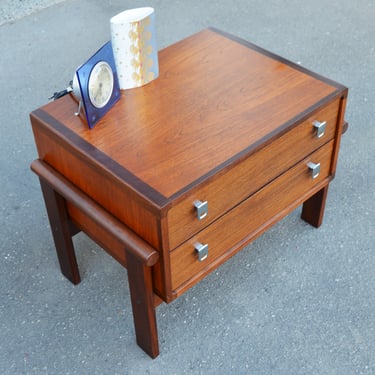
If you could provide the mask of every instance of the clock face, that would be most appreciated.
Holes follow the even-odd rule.
[[[114,86],[114,78],[112,69],[108,63],[104,61],[100,61],[94,65],[90,74],[88,82],[88,92],[89,98],[93,106],[97,108],[103,108],[108,103],[111,98]]]

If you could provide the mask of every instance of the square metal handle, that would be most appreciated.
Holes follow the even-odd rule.
[[[198,255],[198,260],[201,262],[205,260],[208,256],[208,244],[204,244],[199,243],[195,244],[195,250]]]
[[[204,202],[198,200],[194,202],[195,210],[196,208],[196,213],[198,220],[201,220],[205,218],[208,214],[208,201],[204,201]]]
[[[320,173],[320,163],[314,164],[316,163],[310,162],[307,165],[309,168],[311,172],[311,177],[314,179],[318,177]]]
[[[327,122],[325,121],[321,122],[317,121],[315,121],[314,120],[313,125],[316,130],[316,134],[317,138],[320,138],[324,136],[327,124]]]

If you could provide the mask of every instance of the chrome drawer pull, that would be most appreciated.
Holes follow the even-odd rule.
[[[307,165],[309,168],[311,172],[311,177],[314,179],[318,177],[320,173],[320,163],[314,164],[316,163],[310,162]]]
[[[316,130],[316,134],[317,138],[320,138],[324,136],[326,128],[327,122],[325,121],[321,122],[317,121],[315,121],[314,120],[313,125]]]
[[[207,216],[208,212],[208,202],[206,201],[203,202],[198,200],[194,202],[194,205],[196,209],[197,218],[200,220],[201,220]]]
[[[208,256],[208,244],[204,244],[198,243],[196,244],[195,245],[195,251],[197,252],[198,256],[198,260],[201,262],[205,260]]]

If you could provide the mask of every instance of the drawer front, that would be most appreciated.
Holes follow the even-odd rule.
[[[324,146],[269,184],[254,194],[246,200],[180,246],[171,253],[172,290],[180,289],[177,294],[195,283],[196,278],[200,279],[239,249],[258,233],[281,218],[286,214],[286,210],[303,197],[316,185],[323,181],[329,174],[334,141],[333,140]],[[320,162],[320,173],[313,179],[314,167]],[[315,167],[315,175],[319,172]]]
[[[334,138],[340,101],[335,100],[297,126],[251,156],[231,168],[215,175],[211,181],[192,191],[174,206],[170,210],[168,214],[169,246],[171,250],[205,227],[226,212],[270,181],[330,140]]]

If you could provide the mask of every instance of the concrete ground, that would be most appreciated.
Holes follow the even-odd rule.
[[[322,0],[308,1],[286,0],[211,1],[151,0],[147,2],[116,0],[67,0],[43,9],[50,2],[0,1],[0,88],[0,162],[1,168],[0,211],[0,374],[289,374],[375,374],[375,123],[374,119],[375,55],[375,2],[371,0]],[[214,26],[260,45],[348,86],[349,96],[346,118],[351,126],[343,138],[336,177],[330,188],[324,222],[320,229],[314,229],[299,219],[300,210],[295,211],[223,266],[170,305],[162,304],[157,311],[161,355],[152,361],[135,343],[126,271],[82,234],[75,241],[82,279],[82,283],[75,287],[60,275],[37,177],[29,171],[29,164],[37,156],[28,116],[29,112],[45,103],[53,92],[65,88],[75,69],[109,38],[109,18],[122,10],[150,4],[156,10],[158,43],[161,48],[208,26]]]

